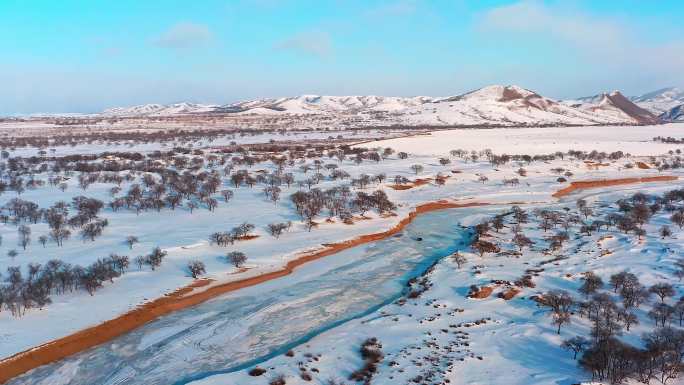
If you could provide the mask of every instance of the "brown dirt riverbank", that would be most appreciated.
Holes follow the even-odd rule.
[[[304,253],[286,264],[282,269],[243,279],[216,285],[194,293],[195,289],[203,288],[213,282],[209,280],[198,280],[191,284],[165,296],[141,305],[137,308],[108,321],[17,354],[0,361],[0,384],[37,367],[56,361],[106,342],[171,312],[199,304],[219,295],[255,285],[291,274],[299,266],[359,245],[384,239],[400,232],[420,214],[443,209],[480,206],[488,203],[461,203],[443,200],[419,205],[396,225],[386,231],[361,236],[347,241],[323,245],[321,249]],[[654,176],[652,177],[628,178],[570,182],[569,186],[555,192],[552,196],[558,198],[579,190],[627,184],[678,180],[677,176]]]
[[[675,176],[653,176],[651,177],[628,178],[582,181],[571,182],[569,186],[559,190],[552,195],[553,197],[558,198],[562,197],[579,190],[604,187],[638,183],[669,181],[677,180],[679,178]]]
[[[219,295],[255,285],[291,274],[299,266],[359,245],[384,239],[401,231],[419,215],[436,210],[484,205],[484,203],[460,203],[449,201],[438,201],[420,205],[405,218],[387,231],[364,235],[347,241],[323,245],[322,249],[304,253],[286,264],[282,269],[247,278],[209,287],[204,290],[194,293],[195,289],[210,285],[211,280],[198,280],[191,284],[165,296],[141,305],[137,308],[108,321],[17,354],[0,361],[0,384],[37,367],[54,362],[111,340],[171,312],[199,304]]]

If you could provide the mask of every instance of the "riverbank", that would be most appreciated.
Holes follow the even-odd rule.
[[[442,200],[419,205],[406,217],[386,231],[360,236],[343,242],[324,244],[322,248],[314,251],[302,253],[299,257],[290,261],[281,269],[252,277],[211,286],[212,280],[199,280],[168,295],[144,304],[120,316],[97,325],[20,353],[0,361],[0,384],[10,379],[40,366],[54,362],[111,340],[169,313],[199,304],[217,296],[233,291],[252,286],[289,275],[298,267],[312,261],[367,243],[382,240],[400,232],[419,215],[438,210],[479,206],[488,204],[476,202],[462,203]]]
[[[678,176],[655,176],[651,177],[629,178],[582,181],[571,182],[569,186],[559,190],[552,195],[551,197],[560,198],[579,190],[589,189],[622,185],[640,183],[657,182],[661,182],[677,180]]]
[[[353,247],[387,238],[400,232],[419,215],[438,210],[488,205],[488,203],[478,202],[461,203],[454,201],[440,200],[419,205],[397,224],[385,231],[361,236],[342,242],[323,244],[322,248],[301,254],[296,258],[286,263],[283,268],[255,276],[225,283],[219,283],[209,280],[199,280],[168,295],[144,304],[122,315],[97,325],[17,354],[0,361],[0,384],[34,368],[54,362],[111,340],[169,313],[196,305],[223,294],[262,283],[289,275],[298,267],[307,263],[342,251]],[[653,177],[627,178],[572,182],[568,187],[555,192],[551,196],[559,198],[579,190],[629,184],[678,180],[676,176],[655,176]]]

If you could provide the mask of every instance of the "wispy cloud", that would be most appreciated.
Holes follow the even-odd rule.
[[[332,54],[333,46],[331,37],[327,32],[319,31],[313,31],[305,33],[301,33],[276,43],[274,47],[280,50],[290,51],[295,53],[324,58],[328,57]]]
[[[186,49],[206,45],[214,37],[207,25],[188,22],[181,22],[172,26],[152,41],[154,45],[165,48],[180,49]]]
[[[598,17],[581,10],[560,5],[550,5],[536,0],[524,0],[508,5],[494,8],[481,15],[478,26],[481,31],[492,33],[493,38],[502,41],[527,46],[535,42],[552,42],[554,46],[583,59],[591,65],[585,70],[594,74],[601,74],[604,79],[611,79],[624,84],[637,73],[651,73],[647,82],[679,83],[683,80],[681,68],[684,68],[684,40],[675,35],[668,41],[655,42],[647,40],[642,32],[631,23],[616,18]]]
[[[484,28],[517,32],[539,34],[540,37],[554,37],[584,47],[609,49],[621,44],[627,33],[625,26],[614,21],[603,19],[594,18],[589,15],[575,11],[548,6],[537,1],[522,1],[513,4],[492,9],[484,14],[481,24]]]

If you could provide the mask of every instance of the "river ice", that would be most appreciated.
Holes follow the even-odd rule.
[[[468,234],[458,220],[476,213],[494,210],[490,208],[470,208],[429,213],[418,218],[401,233],[387,239],[356,247],[301,267],[289,276],[219,297],[202,304],[161,318],[108,343],[59,362],[41,367],[13,380],[8,384],[69,384],[73,385],[114,384],[160,384],[183,383],[212,374],[240,369],[280,354],[322,332],[353,318],[364,315],[397,298],[411,277],[418,275],[435,261],[466,245]]]

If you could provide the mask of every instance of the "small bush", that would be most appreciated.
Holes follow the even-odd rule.
[[[253,377],[264,375],[262,374],[266,373],[266,369],[260,368],[261,367],[256,367],[252,369],[247,373],[251,376],[255,376]]]
[[[282,375],[278,375],[269,381],[269,385],[285,385],[286,383],[285,377]]]

